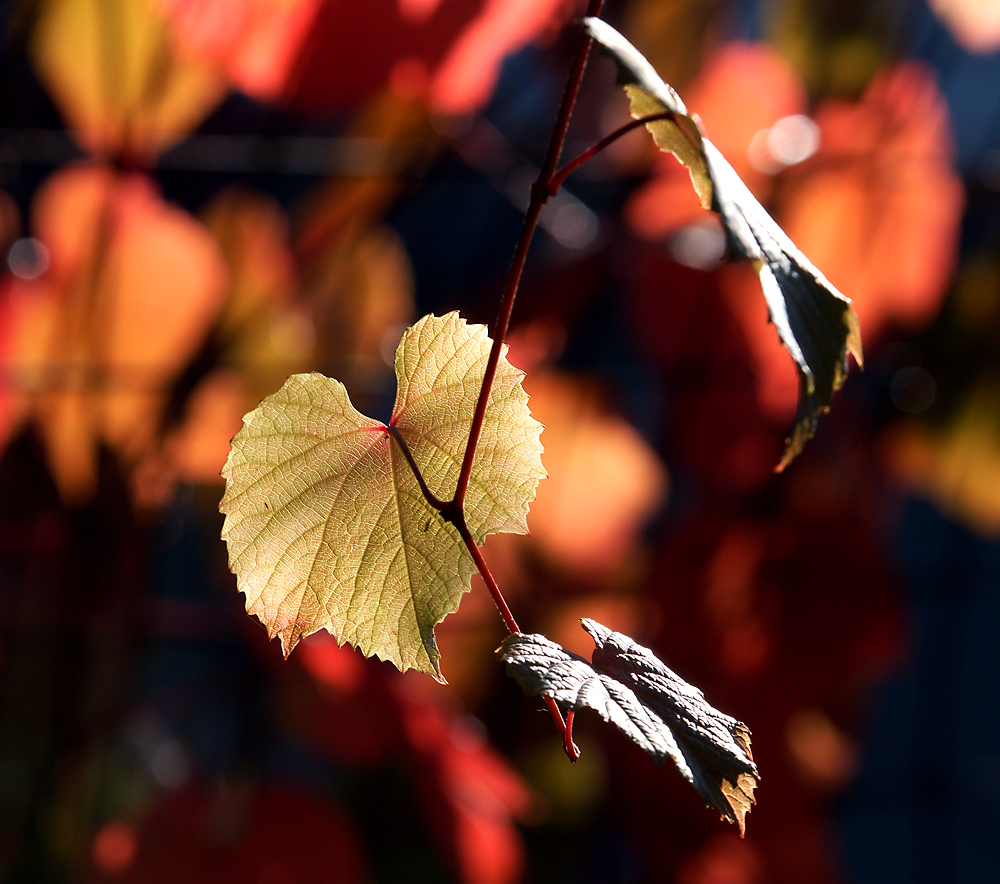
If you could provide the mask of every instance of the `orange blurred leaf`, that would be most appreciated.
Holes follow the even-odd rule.
[[[198,345],[221,302],[225,271],[220,255],[203,227],[181,210],[163,202],[148,179],[138,174],[121,175],[99,165],[58,171],[39,189],[33,209],[35,230],[51,252],[51,271],[37,280],[8,288],[5,304],[9,322],[3,356],[8,373],[16,380],[14,395],[25,409],[30,407],[40,422],[57,482],[67,499],[85,499],[93,485],[97,443],[105,442],[127,458],[134,457],[155,439],[156,416],[171,376],[182,367]]]
[[[889,321],[916,329],[935,316],[955,265],[964,189],[952,165],[953,152],[947,108],[930,71],[917,62],[907,62],[878,75],[860,101],[853,103],[831,101],[819,107],[814,117],[822,135],[819,152],[791,176],[779,203],[778,216],[787,233],[826,272],[832,283],[849,293],[867,338],[876,337]]]
[[[532,542],[569,571],[580,573],[606,573],[622,566],[633,549],[643,525],[667,496],[667,473],[658,457],[633,427],[624,420],[608,412],[584,386],[561,376],[547,375],[530,378],[526,384],[534,416],[545,425],[543,461],[550,477],[540,485],[528,519]]]

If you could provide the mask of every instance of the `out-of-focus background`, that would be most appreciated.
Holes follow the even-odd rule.
[[[698,208],[685,172],[636,131],[586,165],[546,209],[515,311],[510,360],[525,370],[549,473],[530,512],[531,538],[491,537],[486,554],[522,626],[590,654],[577,618],[589,615],[649,646],[720,708],[749,723],[763,779],[745,841],[701,806],[694,792],[592,716],[578,720],[579,764],[566,762],[548,715],[508,680],[492,656],[504,629],[479,581],[438,631],[449,688],[362,657],[322,633],[304,642],[288,661],[243,610],[219,535],[220,469],[242,415],[295,371],[319,370],[343,380],[361,411],[386,418],[395,391],[390,358],[403,327],[424,313],[459,309],[471,321],[492,321],[530,185],[543,152],[576,37],[570,0],[6,0],[0,7],[0,872],[3,882],[457,882],[461,884],[959,882],[991,880],[1000,830],[1000,106],[1000,2],[986,0],[610,0],[605,15],[647,54],[796,243],[856,305],[867,365],[852,374],[801,459],[774,475],[795,406],[797,377],[770,324],[752,269],[726,264],[717,222]],[[609,60],[593,58],[569,136],[567,159],[628,119]]]

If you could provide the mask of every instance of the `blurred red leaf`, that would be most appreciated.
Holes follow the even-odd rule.
[[[426,810],[427,822],[457,866],[462,881],[466,884],[513,884],[521,878],[524,860],[524,848],[514,822],[527,816],[535,799],[520,777],[488,743],[474,724],[447,710],[442,704],[429,702],[425,694],[433,690],[404,677],[401,697],[405,732],[416,757],[415,773]]]
[[[228,781],[213,789],[198,784],[164,795],[131,835],[136,841],[129,856],[121,850],[126,845],[109,844],[108,829],[102,830],[95,845],[98,866],[90,880],[174,884],[181,882],[216,884],[269,884],[326,879],[333,873],[338,884],[360,884],[369,880],[368,864],[360,840],[349,818],[331,800],[322,800],[304,791],[274,786],[256,786],[250,782]],[[116,836],[123,831],[119,822]]]
[[[363,767],[384,762],[391,755],[406,759],[419,801],[425,810],[423,821],[466,884],[512,884],[521,878],[525,851],[514,821],[529,817],[535,798],[516,771],[491,747],[475,721],[461,715],[454,706],[454,697],[418,678],[402,677],[385,666],[362,658],[354,649],[338,646],[334,637],[320,631],[303,641],[301,663],[323,689],[321,701],[303,700],[295,704],[295,713],[309,740],[342,761]]]
[[[460,35],[434,74],[429,88],[429,103],[433,110],[441,113],[461,115],[470,113],[485,105],[499,76],[501,63],[507,55],[559,26],[570,17],[574,7],[582,5],[572,0],[486,0],[481,12]]]
[[[236,88],[262,99],[272,99],[279,95],[296,60],[297,52],[313,24],[322,0],[158,0],[159,6],[170,19],[175,37],[185,52],[219,69]]]
[[[361,5],[344,0],[160,0],[174,21],[176,34],[186,51],[223,69],[233,85],[261,99],[279,101],[316,114],[354,110],[389,85],[425,95],[431,107],[442,113],[467,114],[487,102],[504,57],[570,18],[574,0],[373,0]]]

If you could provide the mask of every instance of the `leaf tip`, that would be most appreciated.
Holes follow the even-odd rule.
[[[299,629],[291,629],[272,632],[268,626],[269,638],[273,639],[277,635],[279,639],[282,655],[286,661],[294,649],[302,638],[302,631]]]
[[[859,368],[863,371],[864,365],[862,343],[859,318],[851,305],[849,306],[846,315],[845,320],[848,331],[846,342],[846,352],[851,354],[854,358]]]

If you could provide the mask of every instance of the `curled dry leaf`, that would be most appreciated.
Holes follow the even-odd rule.
[[[442,680],[434,626],[456,609],[476,567],[457,530],[428,503],[388,426],[353,409],[343,384],[315,373],[295,375],[246,417],[222,473],[228,483],[220,508],[226,515],[223,536],[249,612],[261,618],[272,637],[279,634],[286,657],[301,638],[323,628],[366,653],[392,662],[401,669],[415,668]],[[484,326],[466,324],[455,312],[442,317],[426,316],[405,333],[396,352],[397,395],[390,423],[404,438],[430,491],[444,500],[455,487],[491,344]],[[521,382],[523,375],[502,357],[492,390],[465,503],[466,524],[477,545],[490,533],[527,533],[526,512],[544,472],[541,463],[540,424],[531,417]]]
[[[547,695],[569,709],[591,708],[652,756],[660,766],[669,757],[684,778],[694,787],[707,805],[745,832],[745,818],[755,801],[754,792],[760,778],[750,750],[750,731],[744,724],[708,705],[701,691],[681,679],[646,648],[592,620],[586,618],[581,622],[596,644],[591,663],[540,635],[518,634],[510,636],[501,644],[497,655],[528,695]]]
[[[646,59],[618,31],[596,18],[585,19],[589,33],[608,50],[618,64],[631,104],[631,115],[637,119],[659,114],[666,117],[646,124],[659,149],[672,153],[689,171],[693,185],[704,207],[713,209],[722,220],[732,255],[749,261],[759,275],[771,319],[782,342],[798,366],[800,386],[797,418],[778,469],[782,469],[794,459],[814,432],[819,415],[828,408],[833,394],[846,378],[846,356],[849,351],[862,363],[860,330],[850,302],[804,256],[765,211],[727,161],[702,132],[698,119],[690,114],[677,93],[659,77]]]

